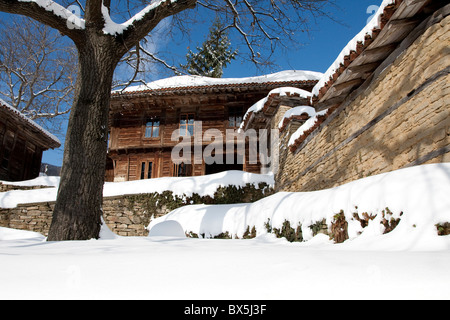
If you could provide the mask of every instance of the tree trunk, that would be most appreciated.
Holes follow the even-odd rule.
[[[104,177],[107,152],[108,118],[111,88],[114,70],[119,60],[114,55],[115,50],[110,38],[91,33],[87,35],[82,47],[78,44],[79,58],[79,63],[74,102],[71,111],[66,139],[61,178],[57,199],[47,241],[78,240],[98,239],[101,223]]]

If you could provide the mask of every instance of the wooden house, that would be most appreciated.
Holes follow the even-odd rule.
[[[57,138],[37,124],[27,118],[21,113],[0,99],[0,180],[13,181],[18,181],[27,180],[35,178],[39,175],[43,151],[50,149],[58,148],[61,144]]]
[[[254,103],[267,96],[271,90],[281,87],[296,87],[310,92],[320,77],[321,73],[309,72],[285,71],[270,75],[250,78],[230,79],[216,79],[194,76],[180,76],[161,80],[142,86],[127,89],[121,92],[113,92],[111,100],[110,115],[110,133],[106,181],[124,181],[162,177],[185,176],[195,176],[209,174],[227,170],[242,170],[256,173],[260,173],[260,163],[248,162],[248,149],[245,155],[238,152],[238,147],[226,149],[226,140],[215,139],[219,133],[225,136],[227,131],[238,129],[246,112]],[[180,141],[190,143],[192,161],[173,161],[172,152],[176,146],[180,146]],[[215,159],[213,163],[201,156],[213,141],[223,145],[212,153]],[[191,142],[199,139],[200,143],[195,145]],[[201,154],[199,160],[197,152],[199,149]],[[225,159],[235,159],[231,163]],[[235,146],[239,141],[232,141]],[[214,137],[208,136],[209,131]]]

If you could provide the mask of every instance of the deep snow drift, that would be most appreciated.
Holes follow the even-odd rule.
[[[348,246],[356,246],[361,245],[362,249],[378,249],[401,250],[405,249],[424,250],[433,250],[448,249],[449,237],[437,237],[436,224],[450,222],[450,163],[440,163],[420,166],[399,170],[362,179],[331,189],[313,192],[295,193],[279,193],[251,204],[229,205],[199,205],[183,207],[151,222],[149,229],[163,221],[176,220],[187,233],[192,232],[210,237],[226,232],[233,236],[241,238],[247,227],[255,227],[259,236],[267,233],[265,225],[269,219],[273,227],[280,228],[286,219],[295,228],[301,224],[304,240],[311,240],[313,234],[310,227],[324,218],[330,227],[334,216],[343,210],[347,221],[350,240]],[[383,235],[385,228],[381,223],[382,213],[387,208],[393,213],[392,218],[396,219],[400,218],[400,223],[391,233]],[[360,222],[354,218],[355,213],[362,219],[363,212],[376,217],[363,229]]]

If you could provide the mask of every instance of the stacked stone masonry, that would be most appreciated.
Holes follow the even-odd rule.
[[[276,178],[277,190],[290,191],[310,191],[334,187],[361,178],[402,168],[412,165],[450,161],[450,77],[448,72],[450,65],[450,15],[438,23],[432,25],[386,68],[372,82],[364,91],[360,93],[342,110],[337,110],[337,116],[317,129],[313,138],[293,153],[285,148],[288,137],[282,138],[280,146],[280,168]]]
[[[115,233],[121,236],[148,236],[147,227],[152,217],[156,218],[168,212],[163,208],[156,212],[146,212],[143,204],[134,196],[118,196],[116,197],[104,198],[103,205],[103,217],[107,226]],[[8,209],[0,209],[0,227],[4,227],[37,232],[47,236],[50,226],[55,202],[45,202],[43,203],[19,204],[16,208]]]
[[[16,190],[33,190],[37,189],[48,188],[47,186],[19,186],[7,184],[0,182],[0,192],[6,192]]]

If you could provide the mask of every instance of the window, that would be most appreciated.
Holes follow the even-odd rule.
[[[155,138],[159,137],[159,131],[160,123],[159,119],[155,118],[153,119],[149,119],[146,123],[145,134],[145,138]]]
[[[174,164],[173,176],[176,177],[183,177],[192,176],[192,165],[183,163],[179,163],[181,164]]]
[[[141,180],[145,179],[145,173],[146,163],[144,162],[142,162],[141,167],[141,174],[140,178]]]
[[[193,136],[194,134],[194,114],[188,113],[190,114],[181,114],[180,119],[180,125],[179,127],[181,136]]]
[[[152,178],[152,174],[153,164],[152,162],[148,162],[148,166],[147,179],[151,179]]]
[[[141,180],[146,179],[150,179],[152,178],[152,174],[153,164],[152,162],[148,162],[148,166],[147,167],[147,162],[142,162],[141,165],[141,169],[140,178]]]
[[[230,107],[229,110],[229,127],[233,128],[237,128],[240,127],[241,124],[243,119],[243,111],[242,107]]]

